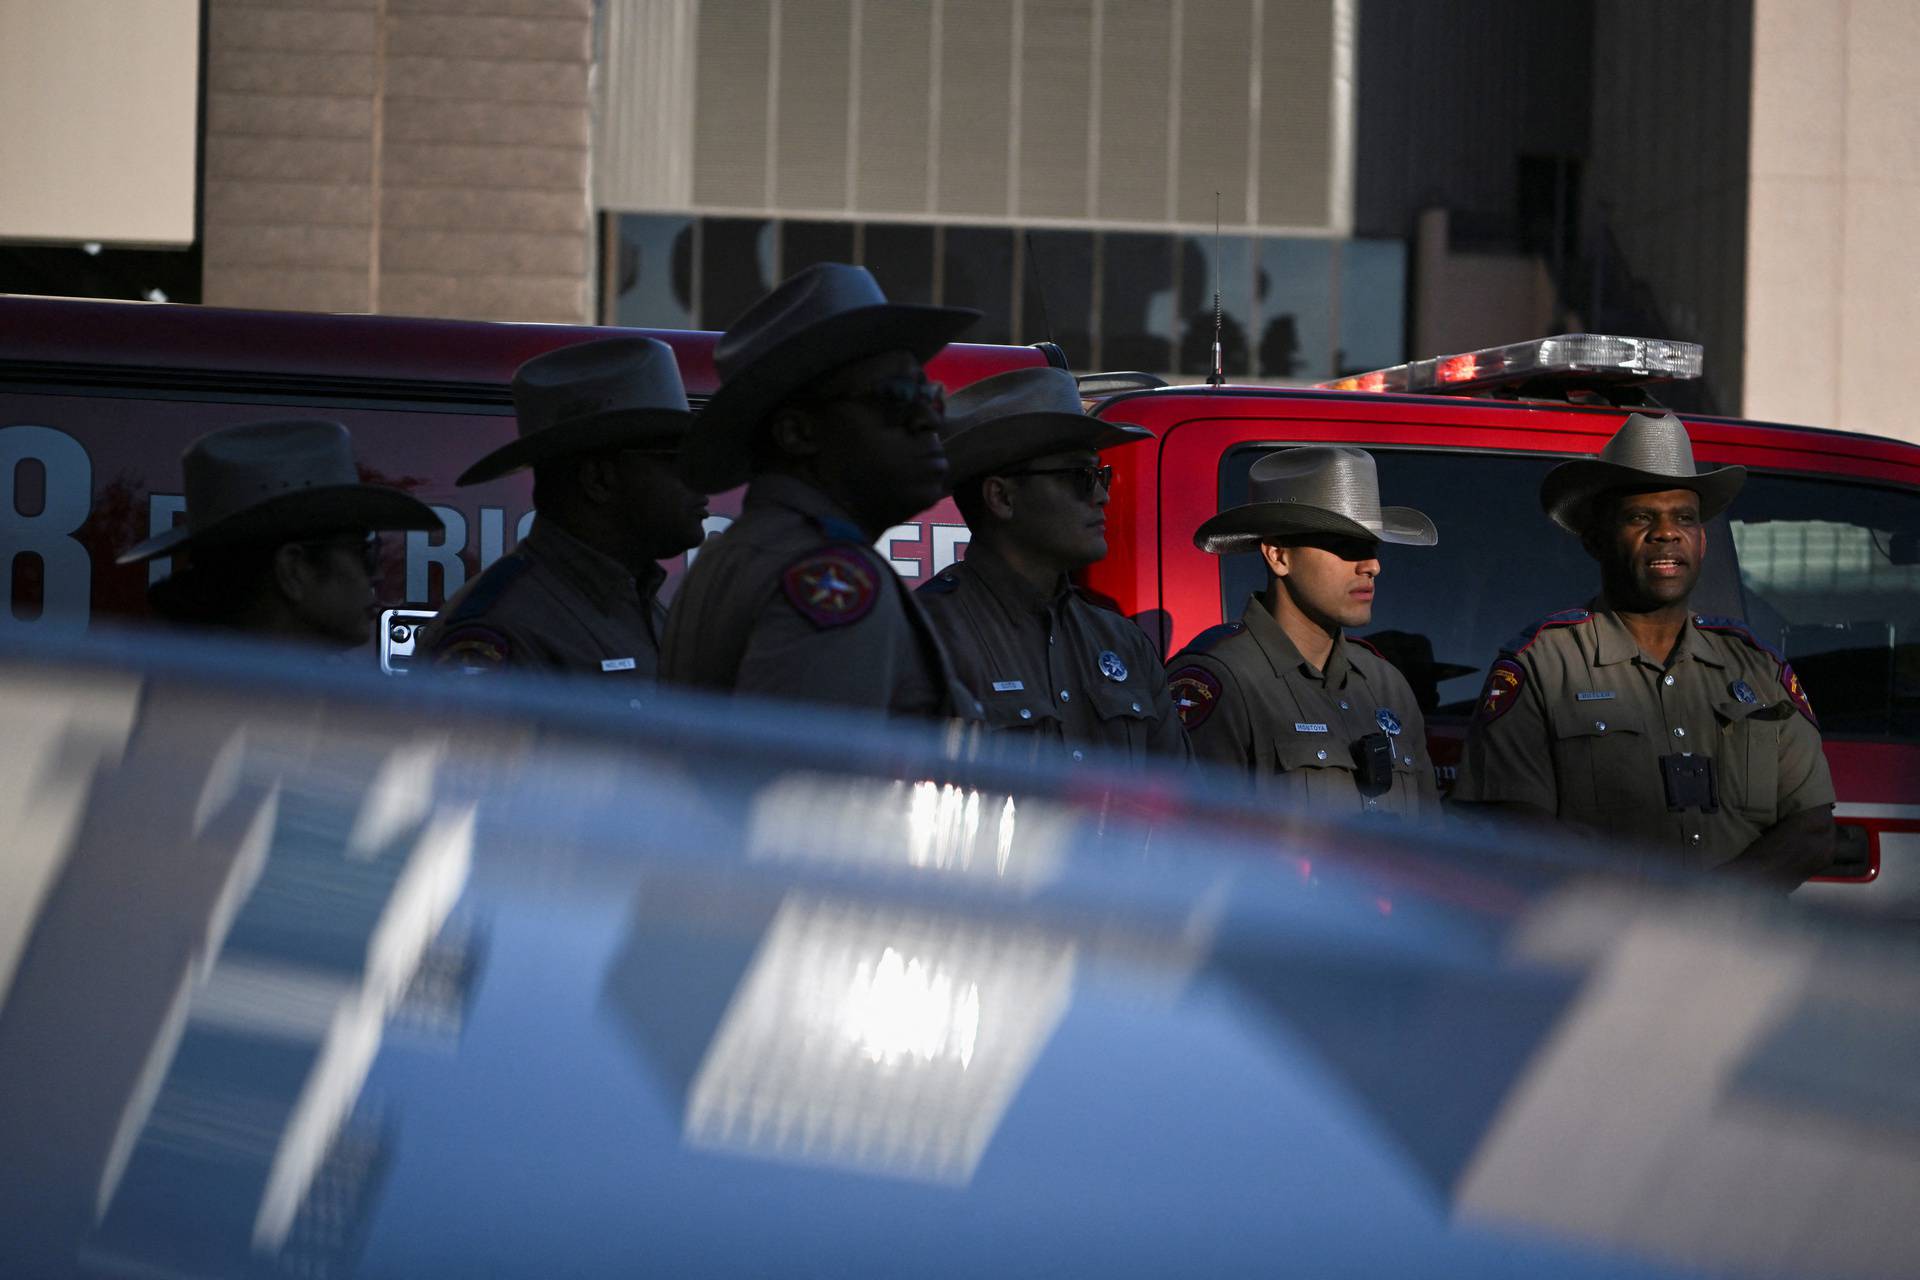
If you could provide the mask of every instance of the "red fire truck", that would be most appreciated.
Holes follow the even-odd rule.
[[[451,481],[467,464],[513,434],[507,380],[526,357],[611,330],[370,317],[236,312],[167,305],[0,297],[0,542],[10,607],[0,611],[0,633],[81,631],[96,617],[142,615],[147,583],[169,566],[115,567],[118,550],[175,520],[181,508],[178,454],[198,433],[263,416],[327,415],[350,426],[368,477],[403,487],[440,509],[446,534],[411,533],[388,550],[380,662],[404,672],[415,627],[465,580],[512,546],[532,516],[525,475],[460,490]],[[1314,442],[1352,443],[1375,453],[1386,500],[1426,510],[1442,530],[1437,549],[1387,547],[1371,637],[1399,661],[1430,711],[1435,759],[1447,782],[1471,702],[1499,643],[1529,620],[1585,601],[1595,577],[1581,550],[1540,515],[1535,496],[1543,473],[1566,456],[1595,452],[1659,380],[1698,375],[1700,351],[1685,344],[1581,334],[1413,363],[1313,388],[1170,386],[1139,376],[1089,375],[1082,383],[1091,413],[1151,429],[1157,442],[1115,452],[1108,557],[1086,580],[1172,651],[1204,628],[1235,617],[1262,577],[1256,557],[1209,557],[1192,546],[1191,531],[1222,505],[1243,500],[1251,461],[1272,448]],[[1876,908],[1920,913],[1920,446],[1843,432],[1710,417],[1688,418],[1701,461],[1746,464],[1752,477],[1727,519],[1715,521],[1697,608],[1741,617],[1792,660],[1818,710],[1850,840],[1844,875],[1810,889]],[[919,581],[963,554],[967,530],[948,502],[883,536],[879,548],[905,577]],[[931,369],[950,388],[1008,368],[1064,361],[1054,348],[954,345]],[[674,347],[695,403],[715,389],[711,333],[654,332]],[[712,527],[723,527],[738,495],[717,499]]]

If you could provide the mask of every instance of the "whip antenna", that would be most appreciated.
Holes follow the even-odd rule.
[[[1208,378],[1208,386],[1220,386],[1226,383],[1223,366],[1222,341],[1223,318],[1221,296],[1221,244],[1220,192],[1216,190],[1215,282],[1214,299],[1214,330],[1212,346],[1212,371]]]
[[[1032,233],[1029,231],[1024,234],[1028,260],[1031,264],[1034,287],[1040,310],[1043,328],[1044,340],[1051,345],[1054,341],[1047,307],[1044,283],[1041,275],[1039,259],[1033,244]]]

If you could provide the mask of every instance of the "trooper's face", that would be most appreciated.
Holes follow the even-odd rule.
[[[814,466],[819,476],[859,509],[853,513],[880,527],[908,518],[939,501],[947,492],[947,462],[939,431],[944,423],[944,394],[926,379],[920,362],[908,352],[897,351],[864,358],[836,370],[807,391],[806,403],[816,419]]]
[[[703,522],[709,513],[707,498],[690,487],[680,476],[675,452],[672,448],[620,449],[610,457],[609,486],[615,496],[615,504],[637,555],[652,560],[664,560],[698,546],[706,536]]]
[[[1291,539],[1287,545],[1263,543],[1261,549],[1270,570],[1279,578],[1278,589],[1285,591],[1297,608],[1311,620],[1329,630],[1365,626],[1371,621],[1376,580],[1381,571],[1377,543],[1370,540],[1336,535],[1321,535],[1309,538]]]
[[[1108,552],[1105,511],[1111,497],[1095,451],[1086,448],[1047,455],[1019,464],[986,482],[1000,491],[985,495],[990,506],[1003,519],[1005,538],[1031,555],[1068,572],[1100,561]]]
[[[282,547],[282,584],[301,627],[317,641],[347,649],[367,643],[377,602],[375,588],[382,544],[373,532],[352,532]]]
[[[1696,585],[1706,553],[1706,535],[1697,493],[1686,489],[1624,494],[1600,500],[1584,544],[1601,566],[1603,586],[1611,604],[1631,611],[1647,611],[1685,603]]]

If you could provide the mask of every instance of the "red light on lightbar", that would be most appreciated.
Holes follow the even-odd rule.
[[[1477,377],[1480,371],[1476,354],[1464,354],[1445,358],[1439,362],[1436,372],[1436,380],[1442,384],[1470,381]]]
[[[1381,392],[1385,390],[1386,380],[1383,372],[1372,372],[1354,379],[1354,389],[1365,392]]]

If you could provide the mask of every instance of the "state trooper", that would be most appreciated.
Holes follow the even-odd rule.
[[[710,494],[749,484],[738,519],[704,546],[680,589],[665,635],[662,678],[701,688],[822,701],[904,715],[972,718],[978,701],[956,678],[925,613],[873,543],[886,529],[934,504],[946,493],[947,465],[939,431],[944,419],[944,389],[926,379],[922,365],[978,317],[970,310],[891,303],[864,268],[819,263],[781,284],[744,314],[716,345],[715,362],[723,380],[683,453],[683,465],[694,486]]]
[[[1062,754],[1077,762],[1094,748],[1125,755],[1137,763],[1154,754],[1185,762],[1191,754],[1155,646],[1138,626],[1069,583],[1068,575],[1106,556],[1105,514],[1114,469],[1101,465],[1099,450],[1153,438],[1146,430],[1086,416],[1073,375],[1055,368],[1031,368],[995,375],[963,389],[949,400],[946,441],[954,499],[972,534],[965,559],[927,581],[917,593],[945,644],[963,682],[981,698],[989,731],[1021,739],[1035,753]]]
[[[1240,771],[1255,786],[1319,813],[1388,815],[1425,821],[1438,818],[1438,798],[1422,714],[1405,677],[1368,644],[1344,632],[1370,622],[1379,569],[1378,543],[1433,546],[1438,537],[1431,519],[1414,509],[1380,506],[1375,460],[1359,449],[1315,446],[1268,453],[1250,468],[1250,501],[1218,513],[1195,531],[1195,544],[1212,555],[1258,550],[1270,574],[1266,592],[1250,599],[1240,621],[1205,631],[1171,662],[1170,687],[1198,757]]]
[[[481,675],[510,671],[594,677],[626,697],[657,676],[666,611],[657,596],[667,574],[658,562],[686,551],[703,539],[707,502],[679,477],[677,454],[693,420],[674,356],[667,344],[648,338],[625,337],[578,343],[530,359],[517,370],[511,383],[519,435],[470,466],[456,482],[468,487],[531,467],[536,518],[525,539],[455,594],[421,636],[421,649],[436,672]]]
[[[263,638],[289,640],[343,650],[362,646],[369,639],[382,551],[380,530],[439,530],[443,524],[428,505],[394,488],[361,483],[347,429],[337,422],[313,419],[259,421],[215,430],[195,439],[182,455],[185,521],[139,543],[117,557],[121,565],[141,563],[163,555],[186,558],[148,592],[154,614],[169,622],[230,629]]]
[[[1585,607],[1557,613],[1525,627],[1492,664],[1469,727],[1453,800],[1483,811],[1496,805],[1516,816],[1555,819],[1566,828],[1628,842],[1637,857],[1664,858],[1791,888],[1827,864],[1832,855],[1834,793],[1813,709],[1791,666],[1736,619],[1692,613],[1689,604],[1707,553],[1706,522],[1728,508],[1745,481],[1744,467],[1697,468],[1685,426],[1674,417],[1634,413],[1596,457],[1563,463],[1547,475],[1540,492],[1541,505],[1556,525],[1577,536],[1600,569],[1601,593]]]

